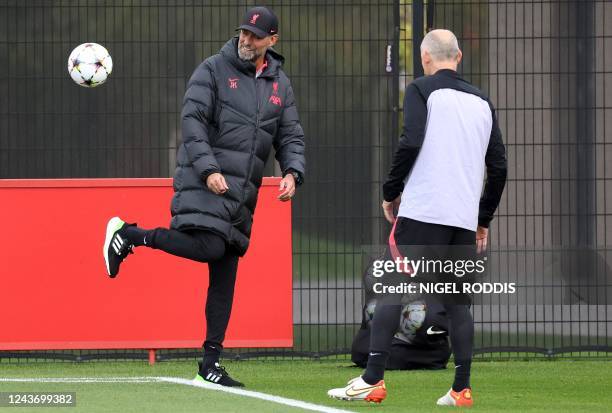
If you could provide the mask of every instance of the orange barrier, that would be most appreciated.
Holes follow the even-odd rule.
[[[170,219],[169,209],[172,192],[172,179],[73,179],[69,180],[0,180],[0,212],[3,222],[0,238],[0,350],[146,348],[193,348],[201,346],[205,335],[204,308],[208,283],[207,266],[146,248],[139,248],[124,262],[117,278],[112,280],[106,276],[102,250],[107,220],[115,214],[144,228],[168,227]],[[293,342],[292,328],[291,205],[276,200],[280,178],[264,178],[254,223],[250,249],[240,261],[234,306],[225,342],[226,347],[291,347]]]

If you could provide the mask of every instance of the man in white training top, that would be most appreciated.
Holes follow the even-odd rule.
[[[460,77],[456,71],[462,56],[455,34],[447,30],[433,30],[426,35],[421,45],[421,58],[425,76],[415,80],[406,88],[404,103],[404,128],[388,177],[383,187],[384,201],[382,205],[386,219],[394,225],[390,237],[390,250],[398,253],[413,250],[412,255],[416,255],[416,248],[447,246],[447,253],[462,246],[482,252],[486,249],[489,224],[500,201],[506,181],[507,165],[505,150],[493,105],[481,91]],[[367,367],[363,375],[350,381],[347,387],[329,390],[328,396],[344,400],[363,400],[380,403],[386,396],[384,372],[401,307],[398,293],[383,297],[374,314]],[[449,330],[455,361],[455,378],[451,389],[437,401],[438,405],[473,406],[470,379],[474,328],[470,308],[470,297],[464,294],[454,294],[443,302],[449,322]],[[488,175],[483,193],[482,189],[485,168]],[[397,218],[394,212],[398,208]]]

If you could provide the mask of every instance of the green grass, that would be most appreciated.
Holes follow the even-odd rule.
[[[612,363],[604,361],[559,361],[544,361],[478,362],[474,364],[472,382],[476,404],[473,411],[494,412],[538,412],[542,411],[573,412],[609,412],[612,405]],[[349,367],[351,363],[343,361],[227,361],[226,366],[233,375],[247,384],[247,389],[360,412],[408,412],[449,411],[435,406],[435,400],[449,388],[453,373],[451,369],[445,371],[387,372],[386,379],[389,395],[382,405],[371,405],[359,402],[348,403],[327,399],[326,392],[329,388],[342,386],[347,380],[360,374],[360,369]],[[145,383],[139,384],[115,383],[0,383],[0,391],[77,391],[77,407],[66,410],[70,412],[204,412],[290,412],[299,410],[250,398],[181,385],[165,383]],[[151,367],[142,362],[89,362],[85,363],[30,363],[0,364],[0,377],[101,377],[166,376],[192,378],[195,372],[195,362],[163,362]],[[36,408],[29,411],[62,411],[55,408]],[[28,411],[27,407],[10,411]]]

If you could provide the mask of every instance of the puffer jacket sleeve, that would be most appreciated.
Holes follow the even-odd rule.
[[[274,147],[276,152],[275,156],[279,163],[284,177],[291,169],[299,174],[303,180],[305,172],[305,152],[304,133],[300,123],[294,95],[290,84],[287,90],[286,103],[281,115],[280,123],[278,131],[274,141]]]
[[[183,102],[182,117],[182,137],[188,158],[198,175],[204,179],[209,175],[215,172],[220,172],[220,168],[212,150],[209,139],[209,127],[214,120],[214,107],[216,103],[216,93],[213,75],[209,63],[205,61],[195,70],[188,83]]]

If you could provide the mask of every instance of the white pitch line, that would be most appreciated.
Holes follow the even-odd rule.
[[[163,382],[186,385],[196,387],[254,398],[303,409],[324,413],[351,413],[351,411],[324,406],[293,399],[232,387],[227,387],[216,384],[195,381],[181,378],[167,377],[152,377],[66,377],[44,378],[4,378],[0,377],[0,382],[20,382],[43,383],[155,383]]]
[[[234,394],[242,396],[250,397],[303,409],[313,411],[325,413],[345,413],[351,411],[338,409],[301,401],[249,390],[243,390],[239,388],[222,386],[221,385],[179,378],[167,377],[156,377],[162,381],[197,387]]]
[[[99,377],[95,378],[87,377],[66,377],[44,378],[0,378],[0,382],[21,382],[44,383],[141,383],[158,382],[162,381],[155,377]]]

